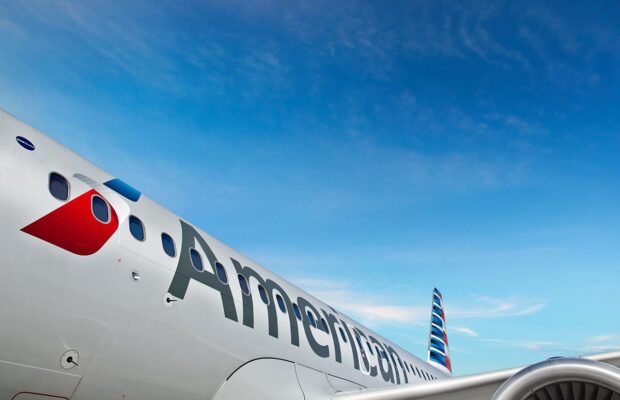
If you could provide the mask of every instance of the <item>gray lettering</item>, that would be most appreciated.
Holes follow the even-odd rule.
[[[310,309],[317,318],[319,315],[317,309],[310,303],[305,299],[301,297],[298,297],[298,305],[302,313],[302,318],[305,334],[310,345],[313,351],[320,357],[325,358],[329,357],[329,347],[326,345],[322,345],[317,342],[311,330],[312,328],[309,321],[307,317],[307,309]]]
[[[385,349],[381,343],[377,339],[372,336],[369,337],[372,343],[378,346],[380,353],[378,358],[378,362],[381,374],[384,381],[389,382],[393,382],[394,380],[392,366],[388,358],[387,357],[387,353]],[[386,363],[388,368],[387,371],[384,367],[383,359]]]
[[[334,346],[335,359],[337,363],[342,363],[342,359],[339,339],[338,334],[338,320],[333,314],[329,313],[322,309],[322,311],[329,326]]]
[[[195,247],[197,242],[205,253],[210,265],[213,269],[217,260],[213,252],[204,239],[193,227],[180,219],[182,230],[182,243],[179,255],[179,261],[172,281],[169,288],[168,292],[177,298],[184,299],[191,279],[202,283],[220,292],[225,317],[234,321],[238,321],[233,297],[229,285],[224,284],[211,272],[207,270],[200,272],[193,267],[190,257],[190,248]]]

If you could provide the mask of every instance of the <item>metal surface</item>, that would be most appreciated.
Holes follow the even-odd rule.
[[[561,358],[549,360],[531,366],[522,370],[506,381],[494,395],[492,400],[521,400],[530,399],[535,400],[539,399],[562,400],[595,400],[599,398],[608,399],[614,394],[620,397],[620,369],[610,365],[586,359],[568,358]]]
[[[244,399],[267,400],[304,400],[304,395],[298,381],[294,363],[283,360],[273,359],[258,359],[245,364],[233,373],[220,388],[212,400],[235,400]]]
[[[528,382],[531,378],[526,375],[537,366],[551,379],[547,381],[542,381],[536,386],[530,386],[522,397],[502,397],[500,400],[569,400],[574,400],[570,397],[550,397],[559,390],[561,394],[567,387],[565,383],[569,377],[559,375],[567,370],[555,366],[580,364],[581,371],[588,371],[590,378],[595,380],[583,381],[574,380],[575,386],[570,388],[573,393],[595,396],[607,394],[613,394],[595,388],[603,387],[599,376],[604,370],[609,382],[620,382],[616,377],[620,370],[616,368],[620,363],[620,351],[589,356],[578,359],[561,359],[551,360],[524,369],[520,368],[435,381],[422,384],[370,389],[360,392],[341,393],[332,398],[342,400],[412,400],[416,399],[431,400],[484,400],[491,399],[498,391],[503,384],[508,384],[509,380],[514,383],[517,378],[525,376],[523,382]],[[597,397],[576,397],[575,400],[583,400],[598,399]],[[601,397],[600,400],[610,400],[610,397]],[[504,396],[514,395],[512,390]],[[620,400],[620,396],[611,398],[613,400]],[[526,394],[535,394],[527,398]],[[585,375],[574,375],[573,378]],[[608,387],[613,390],[613,385]]]

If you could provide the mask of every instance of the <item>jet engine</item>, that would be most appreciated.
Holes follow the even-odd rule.
[[[586,359],[566,358],[553,358],[523,369],[504,382],[494,395],[492,400],[620,400],[620,369],[608,364]]]

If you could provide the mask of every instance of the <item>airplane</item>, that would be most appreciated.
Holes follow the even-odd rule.
[[[526,367],[453,378],[443,295],[438,289],[432,289],[427,356],[424,361],[265,268],[184,219],[162,207],[119,178],[109,174],[5,111],[0,111],[0,219],[2,226],[0,281],[0,399],[25,400],[172,400],[230,400],[234,399],[285,400],[397,400],[414,399],[437,400],[476,399],[513,400],[620,400],[620,351],[579,358],[554,358]]]

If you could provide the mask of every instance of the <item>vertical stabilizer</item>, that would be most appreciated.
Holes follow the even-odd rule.
[[[448,338],[446,327],[446,322],[443,303],[443,297],[437,288],[434,288],[433,293],[431,319],[427,360],[428,363],[438,368],[448,374],[452,374],[451,359],[450,361]]]

